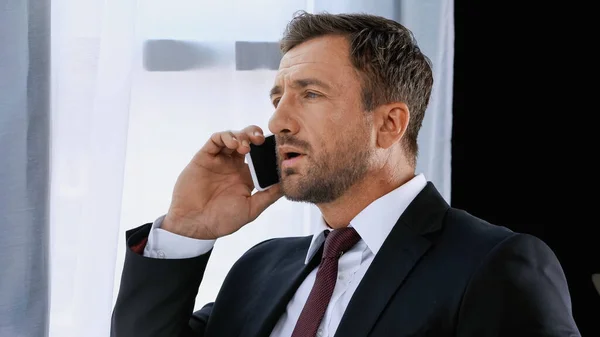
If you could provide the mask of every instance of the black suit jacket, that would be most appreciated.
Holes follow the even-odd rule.
[[[436,336],[486,337],[491,336],[551,336],[555,337],[580,336],[571,312],[571,302],[566,280],[558,260],[548,246],[533,236],[515,233],[503,227],[490,224],[463,211],[450,207],[429,182],[399,219],[369,268],[347,307],[335,337]],[[312,237],[274,238],[256,245],[238,260],[229,272],[215,301],[193,314],[194,302],[210,253],[195,258],[176,260],[147,258],[127,250],[118,298],[113,312],[111,337],[185,336],[222,337],[268,337],[301,282],[319,262],[319,254],[307,265],[303,264]],[[130,247],[147,237],[150,228],[148,224],[127,232],[127,242]]]

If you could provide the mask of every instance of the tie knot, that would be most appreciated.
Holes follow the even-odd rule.
[[[331,231],[326,237],[323,254],[323,258],[338,258],[345,252],[353,247],[360,239],[359,235],[354,228],[350,227],[346,227]]]

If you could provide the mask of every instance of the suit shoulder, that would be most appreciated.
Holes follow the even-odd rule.
[[[500,243],[517,234],[506,227],[492,224],[484,220],[470,214],[463,210],[453,208],[449,208],[444,218],[442,228],[440,231],[431,234],[429,238],[435,246],[435,251],[442,255],[442,259],[450,263],[458,264],[464,268],[464,272],[469,274],[475,270],[497,246],[502,245]]]
[[[462,244],[468,245],[472,248],[478,248],[488,250],[488,251],[505,240],[517,234],[506,227],[490,223],[463,210],[454,208],[450,208],[447,213],[444,223],[444,230],[445,234],[459,237],[458,241]]]
[[[528,234],[515,232],[504,226],[492,224],[484,220],[472,215],[465,211],[460,209],[450,208],[445,219],[442,237],[444,239],[439,241],[440,244],[457,252],[466,260],[472,260],[475,265],[479,265],[486,260],[512,254],[523,254],[523,256],[534,256],[545,255],[553,257],[554,255],[548,245],[538,237]]]
[[[508,255],[518,256],[523,260],[534,258],[538,261],[542,261],[545,263],[558,263],[557,257],[552,249],[546,242],[536,236],[524,233],[514,233],[516,234],[499,243],[492,253],[490,259],[494,257],[497,258],[501,258]]]

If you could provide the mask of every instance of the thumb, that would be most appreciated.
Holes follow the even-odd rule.
[[[250,217],[249,222],[254,221],[265,209],[271,205],[276,201],[283,196],[281,189],[280,184],[277,184],[268,189],[264,191],[257,192],[251,196],[249,201],[250,203]]]

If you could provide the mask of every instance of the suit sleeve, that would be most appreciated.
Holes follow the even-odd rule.
[[[134,336],[155,337],[202,337],[213,304],[209,304],[197,312],[193,313],[195,299],[207,265],[212,250],[205,254],[196,257],[184,259],[158,259],[146,257],[134,250],[144,243],[147,238],[152,224],[146,225],[130,230],[126,233],[127,247],[119,291],[112,315],[111,330],[111,337],[130,337]]]
[[[571,301],[566,279],[561,266],[553,251],[541,240],[533,236],[525,234],[515,234],[496,246],[473,277],[465,293],[459,315],[457,336],[472,337],[485,337],[489,336],[516,337],[522,336],[535,337],[562,337],[581,336],[572,315]]]

